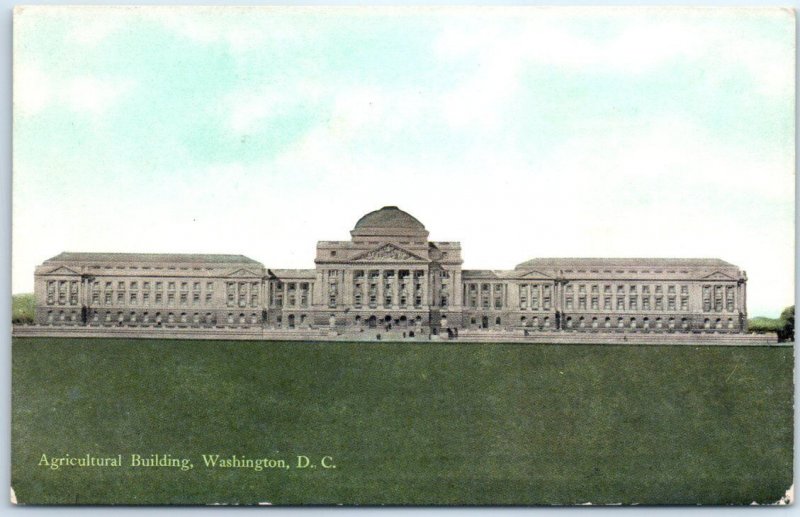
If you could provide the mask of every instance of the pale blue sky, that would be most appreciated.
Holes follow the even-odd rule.
[[[271,267],[312,267],[316,240],[345,239],[359,215],[388,204],[397,205],[418,217],[438,240],[461,240],[466,268],[508,268],[536,256],[647,256],[720,257],[748,270],[750,315],[775,315],[794,300],[794,21],[789,10],[629,9],[449,9],[28,8],[16,14],[14,42],[14,209],[13,292],[31,291],[34,265],[62,251],[203,252],[244,253]]]

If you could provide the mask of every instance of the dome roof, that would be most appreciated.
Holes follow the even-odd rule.
[[[369,213],[363,216],[355,225],[355,230],[371,228],[383,228],[417,230],[425,230],[424,225],[411,215],[395,206],[386,206],[378,210]]]

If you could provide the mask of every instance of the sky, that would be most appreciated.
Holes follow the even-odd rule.
[[[272,268],[312,268],[317,240],[346,240],[359,216],[386,205],[396,205],[420,219],[435,240],[461,241],[465,269],[508,269],[533,257],[719,257],[747,270],[749,315],[775,316],[794,301],[794,18],[788,9],[618,8],[402,8],[26,7],[15,11],[13,70],[13,209],[12,292],[32,292],[34,266],[63,251],[242,253]]]

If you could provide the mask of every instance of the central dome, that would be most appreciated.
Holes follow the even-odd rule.
[[[356,224],[354,229],[375,228],[393,228],[416,229],[425,230],[424,225],[411,215],[395,206],[386,206],[378,210],[369,213],[363,216]]]
[[[428,233],[423,224],[411,215],[395,206],[386,206],[378,210],[369,213],[360,218],[351,233],[352,235],[375,236],[414,236],[427,237]]]

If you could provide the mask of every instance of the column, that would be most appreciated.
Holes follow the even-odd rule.
[[[399,269],[394,269],[394,276],[392,286],[392,306],[395,310],[399,309]]]
[[[423,307],[427,309],[430,304],[428,298],[428,291],[429,293],[428,284],[428,271],[427,269],[423,271],[423,274],[420,280],[422,287],[422,303]]]
[[[377,302],[377,306],[379,309],[384,307],[384,270],[379,268],[378,273],[379,273],[377,287],[378,287]]]
[[[342,304],[346,307],[352,307],[354,303],[354,297],[353,293],[354,289],[353,285],[354,281],[354,277],[353,270],[345,269],[342,277],[343,281],[342,290]]]
[[[464,304],[464,286],[462,280],[462,275],[460,269],[453,271],[453,276],[452,280],[453,286],[453,295],[452,299],[451,304],[455,309],[460,309]]]

